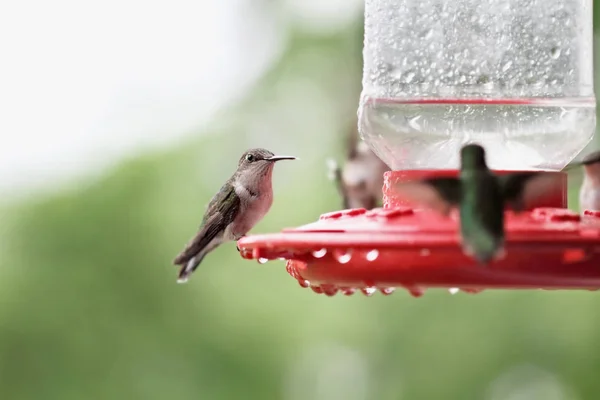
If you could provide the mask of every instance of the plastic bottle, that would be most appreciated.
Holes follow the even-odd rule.
[[[393,170],[428,169],[454,169],[459,167],[459,150],[465,143],[476,142],[486,147],[488,165],[493,169],[560,170],[588,144],[595,132],[596,114],[593,86],[592,25],[592,0],[366,0],[363,90],[358,113],[361,136],[379,157]]]

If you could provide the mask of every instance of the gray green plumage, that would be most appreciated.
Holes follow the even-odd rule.
[[[401,196],[448,215],[453,208],[458,208],[460,219],[460,231],[463,249],[466,254],[471,255],[483,264],[501,256],[504,252],[505,233],[504,228],[504,211],[506,204],[516,212],[520,212],[538,197],[560,187],[561,179],[558,174],[542,172],[517,172],[499,176],[487,168],[484,148],[474,143],[461,148],[461,168],[458,178],[431,178],[418,181],[400,183],[395,188]]]
[[[296,158],[289,156],[276,156],[268,150],[258,148],[249,150],[242,155],[238,163],[238,168],[211,200],[205,212],[199,229],[197,233],[178,256],[174,259],[173,263],[180,266],[178,282],[182,283],[187,281],[189,277],[196,269],[206,255],[224,242],[237,240],[246,235],[249,230],[264,217],[271,207],[273,199],[272,184],[272,176],[273,166],[276,161]]]

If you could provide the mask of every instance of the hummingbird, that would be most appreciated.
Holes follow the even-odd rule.
[[[384,162],[375,155],[365,142],[360,139],[357,128],[353,127],[348,136],[347,147],[346,162],[343,169],[332,159],[328,160],[329,178],[335,182],[338,191],[342,198],[343,206],[345,209],[354,208],[360,208],[371,209],[376,207],[382,202],[383,174],[390,169]]]
[[[560,175],[546,172],[517,172],[504,175],[497,175],[487,168],[484,148],[476,143],[463,146],[460,154],[461,164],[458,178],[430,178],[417,181],[399,183],[395,187],[398,193],[415,202],[437,211],[446,216],[455,208],[459,209],[461,245],[465,254],[476,259],[480,264],[487,264],[492,260],[500,259],[505,255],[504,244],[505,235],[504,226],[504,210],[506,204],[515,212],[523,211],[528,204],[549,191],[561,187]]]
[[[174,259],[173,264],[181,266],[178,278],[178,283],[185,283],[196,269],[206,255],[221,244],[228,241],[236,241],[247,234],[268,212],[273,202],[272,177],[273,168],[276,162],[282,160],[295,160],[294,156],[279,156],[263,148],[249,149],[240,157],[236,171],[225,183],[211,200],[208,205],[197,233],[178,256]]]
[[[573,163],[563,170],[566,171],[578,166],[582,166],[584,175],[579,194],[579,202],[580,210],[600,210],[600,149],[587,155],[579,162]]]

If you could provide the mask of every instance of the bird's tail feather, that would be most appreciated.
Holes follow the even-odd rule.
[[[173,261],[173,265],[182,265],[188,263],[196,254],[200,252],[202,245],[201,241],[202,237],[201,235],[198,235],[192,239],[184,249]]]
[[[180,283],[184,283],[188,281],[189,277],[197,268],[201,262],[205,255],[206,254],[202,252],[196,256],[192,257],[189,261],[181,266],[178,277],[177,282]]]

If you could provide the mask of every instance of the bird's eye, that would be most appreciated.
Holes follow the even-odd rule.
[[[247,154],[246,156],[246,160],[249,162],[253,162],[255,159],[254,155],[252,154]]]

